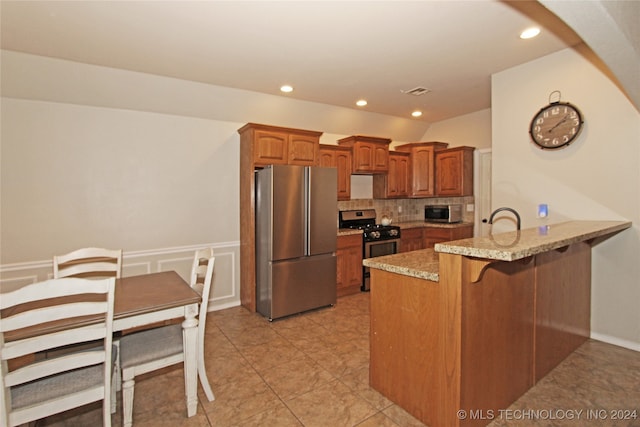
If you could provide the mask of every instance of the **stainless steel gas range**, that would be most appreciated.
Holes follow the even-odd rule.
[[[401,235],[399,226],[376,224],[376,213],[375,209],[367,209],[365,210],[348,210],[339,212],[339,227],[344,228],[359,229],[363,230],[363,258],[369,258],[398,253]],[[369,268],[363,266],[363,282],[361,288],[362,291],[369,291]]]

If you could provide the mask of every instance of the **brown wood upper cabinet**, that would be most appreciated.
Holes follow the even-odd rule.
[[[377,174],[386,173],[389,169],[389,151],[388,147],[392,139],[365,136],[359,135],[355,135],[338,140],[338,145],[352,147],[352,174]]]
[[[339,146],[320,144],[318,165],[322,167],[337,167],[338,175],[337,183],[338,187],[337,192],[338,200],[350,200],[350,190],[352,163],[351,148]]]
[[[430,197],[436,195],[435,178],[435,152],[446,149],[449,144],[442,142],[420,142],[418,143],[405,144],[394,147],[396,151],[409,153],[410,157],[409,166],[409,174],[410,184],[408,193],[410,197]]]
[[[389,169],[387,174],[377,174],[373,176],[373,194],[374,198],[395,198],[408,197],[410,192],[410,178],[409,174],[410,166],[410,157],[409,153],[389,151]]]
[[[317,160],[319,145],[319,139],[323,132],[309,131],[271,126],[252,123],[249,123],[238,130],[242,138],[247,138],[252,141],[253,155],[253,163],[257,166],[262,166],[270,164],[315,165]]]
[[[473,195],[473,155],[474,147],[461,146],[435,152],[435,174],[436,195],[441,196],[469,196]]]

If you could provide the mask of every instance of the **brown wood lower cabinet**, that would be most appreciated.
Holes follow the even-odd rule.
[[[423,249],[432,249],[436,243],[445,242],[473,237],[473,225],[469,224],[451,227],[429,227],[431,226],[401,229],[400,252],[408,252]]]
[[[337,296],[339,297],[360,292],[360,288],[362,284],[363,265],[362,267],[363,252],[362,234],[353,234],[355,235],[338,236],[336,253],[337,261]]]
[[[400,252],[408,252],[423,249],[423,226],[418,228],[401,229]]]
[[[465,225],[447,228],[441,227],[430,227],[428,226],[423,229],[424,243],[423,249],[433,248],[436,243],[458,240],[473,237],[473,224],[468,225]]]

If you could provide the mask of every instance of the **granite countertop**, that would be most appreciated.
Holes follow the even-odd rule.
[[[377,269],[436,282],[439,281],[439,255],[432,249],[422,249],[414,251],[365,259],[363,261],[363,265]]]
[[[472,222],[448,223],[436,223],[421,221],[408,221],[404,222],[399,222],[391,225],[398,225],[401,229],[418,228],[430,227],[441,228],[456,228],[466,226],[472,226],[475,224]]]
[[[363,234],[363,230],[359,229],[341,228],[339,228],[338,231],[337,235],[340,236],[345,236],[352,235]]]
[[[611,234],[630,227],[632,222],[626,221],[571,221],[562,223],[497,234],[492,236],[471,238],[435,244],[435,252],[448,253],[480,258],[507,261],[512,261],[563,247],[575,243]]]
[[[463,255],[480,258],[507,261],[512,261],[563,247],[567,245],[608,235],[631,227],[631,222],[625,221],[571,221],[547,226],[497,234],[493,236],[464,239],[455,241],[435,244],[435,249],[426,249],[372,258],[363,260],[363,265],[385,271],[433,281],[439,281],[439,252]]]

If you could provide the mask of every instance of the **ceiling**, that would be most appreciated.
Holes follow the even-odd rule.
[[[368,100],[366,111],[407,118],[415,109],[423,111],[422,121],[433,122],[489,108],[491,101],[490,79],[492,74],[565,48],[573,42],[543,29],[542,35],[530,40],[519,40],[519,33],[536,22],[505,2],[485,0],[465,1],[282,1],[109,1],[16,1],[1,2],[1,45],[3,49],[265,93],[356,109],[355,102],[362,97]],[[428,94],[417,96],[402,93],[417,87],[429,88]],[[294,87],[293,93],[282,94],[278,88],[288,83]]]

